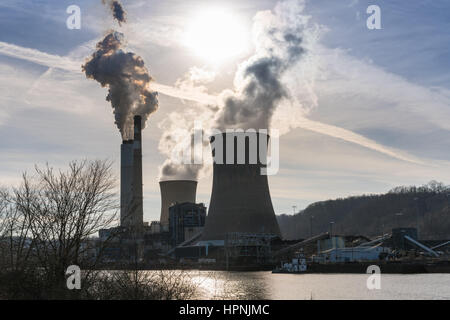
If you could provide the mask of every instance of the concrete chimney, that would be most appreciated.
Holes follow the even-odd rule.
[[[261,174],[261,168],[265,167],[267,156],[267,145],[270,137],[265,134],[240,132],[242,133],[224,133],[212,136],[211,141],[214,161],[213,168],[213,184],[211,198],[202,240],[224,240],[227,233],[233,232],[248,233],[263,233],[281,236],[271,200],[267,176]]]
[[[133,156],[132,195],[133,198],[132,203],[132,225],[140,230],[143,226],[143,193],[142,170],[142,123],[141,116],[134,116],[134,129],[133,152]]]
[[[169,222],[169,207],[177,203],[189,202],[194,203],[196,202],[196,195],[197,181],[189,180],[172,180],[168,181],[160,181],[161,199],[161,211],[160,222],[163,229],[168,230]]]
[[[133,170],[133,140],[124,140],[121,146],[121,161],[120,184],[120,216],[121,226],[130,226],[130,211],[132,203],[132,192]]]

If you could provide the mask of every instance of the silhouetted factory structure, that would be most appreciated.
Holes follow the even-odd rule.
[[[177,267],[180,263],[217,268],[271,268],[282,259],[288,259],[300,251],[309,254],[313,266],[322,272],[336,271],[333,266],[323,266],[335,263],[357,262],[389,258],[397,259],[400,253],[418,249],[424,254],[437,258],[441,253],[434,250],[448,246],[450,241],[434,243],[419,241],[416,228],[394,228],[391,235],[384,235],[374,240],[359,236],[340,236],[325,232],[304,240],[287,241],[282,239],[271,200],[267,176],[262,172],[267,164],[268,135],[260,133],[223,133],[210,137],[213,160],[213,182],[209,208],[196,201],[197,181],[189,180],[159,181],[161,196],[160,221],[143,222],[142,154],[141,118],[137,115],[134,119],[134,139],[123,141],[121,148],[120,226],[99,231],[100,241],[110,241],[105,250],[105,263],[138,262],[144,267],[161,267],[168,264]],[[296,269],[288,263],[284,269]]]
[[[270,242],[281,237],[271,200],[267,177],[260,171],[266,164],[269,135],[255,133],[224,133],[210,137],[214,161],[213,170],[213,184],[208,215],[206,215],[207,208],[201,203],[196,203],[197,181],[187,180],[160,181],[161,201],[160,221],[154,221],[149,224],[143,221],[142,152],[141,118],[137,115],[134,119],[134,140],[124,140],[121,146],[120,227],[100,231],[100,239],[115,237],[111,246],[112,258],[116,259],[119,251],[122,258],[144,260],[147,256],[160,257],[165,254],[174,259],[200,259],[225,260],[232,253],[239,257],[239,247],[245,247],[247,254],[268,254]],[[130,243],[135,245],[134,251],[128,252]],[[233,249],[227,250],[230,245]]]
[[[134,140],[127,140],[122,142],[121,149],[121,171],[120,175],[121,179],[120,196],[120,216],[121,226],[133,229],[140,233],[143,226],[143,205],[142,160],[142,125],[140,116],[134,116]]]
[[[173,248],[201,233],[205,224],[206,216],[206,207],[202,204],[198,204],[187,202],[176,204],[169,208],[169,225],[170,243]]]
[[[267,152],[259,149],[264,144],[266,151],[269,137],[263,134],[256,133],[251,137],[244,133],[224,133],[211,137],[211,143],[222,146],[222,150],[216,146],[213,150],[213,183],[208,218],[203,235],[201,240],[225,240],[227,233],[255,233],[281,235],[272,204],[269,189],[267,175],[261,174],[261,169],[265,166],[267,159]],[[233,146],[228,151],[227,146]]]

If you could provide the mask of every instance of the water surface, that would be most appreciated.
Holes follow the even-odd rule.
[[[285,300],[355,299],[359,300],[374,299],[450,299],[450,274],[417,274],[411,275],[381,274],[381,290],[369,290],[365,284],[369,275],[361,274],[273,274],[269,272],[233,272],[211,271],[190,271],[192,281],[198,284],[198,293],[196,298],[201,299],[266,299]]]

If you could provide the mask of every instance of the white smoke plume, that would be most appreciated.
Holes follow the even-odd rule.
[[[209,127],[217,110],[200,105],[195,108],[187,109],[184,113],[174,112],[170,114],[164,121],[160,123],[160,128],[164,130],[159,145],[159,151],[168,157],[160,168],[160,180],[172,180],[176,179],[189,180],[196,180],[208,174],[212,166],[204,165],[211,162],[208,134],[202,130]],[[195,148],[194,141],[196,135],[199,140]],[[199,128],[195,128],[195,124],[200,124]],[[188,159],[189,165],[183,160]],[[195,162],[196,155],[199,161]],[[198,146],[201,150],[196,149]]]
[[[302,14],[304,7],[304,1],[288,1],[277,4],[273,11],[258,12],[254,19],[253,33],[256,50],[255,54],[246,61],[240,65],[235,76],[235,89],[231,91],[226,91],[222,94],[223,98],[223,105],[216,117],[216,128],[266,129],[270,127],[272,116],[282,100],[292,98],[287,86],[283,81],[284,74],[290,69],[297,65],[302,58],[306,55],[308,46],[308,39],[305,35],[308,30],[309,17]]]
[[[308,48],[311,41],[316,39],[308,34],[315,34],[315,28],[309,26],[309,17],[303,15],[304,0],[279,2],[273,11],[266,11],[258,12],[254,19],[253,31],[255,47],[255,53],[238,67],[234,82],[234,90],[226,90],[220,94],[220,100],[217,104],[204,107],[204,112],[197,112],[203,119],[203,125],[206,130],[213,129],[223,130],[232,128],[239,129],[269,129],[273,115],[279,106],[284,102],[297,99],[291,93],[290,89],[284,80],[287,71],[297,66],[308,53]],[[176,140],[177,135],[172,129],[178,129],[187,123],[185,116],[180,119],[172,118],[172,121],[181,120],[173,125],[165,125],[166,130],[160,143],[160,151],[169,140],[171,145],[178,143],[180,149],[188,149],[191,139]],[[186,165],[176,163],[169,157],[161,168],[161,179],[175,179],[186,175]],[[200,166],[189,166],[190,179],[196,179],[204,167]],[[208,131],[204,136],[208,137]]]
[[[111,31],[101,41],[97,43],[97,49],[82,67],[87,77],[98,81],[102,87],[108,87],[108,94],[105,100],[110,101],[115,115],[115,122],[124,140],[132,139],[133,135],[133,119],[135,115],[140,115],[142,119],[142,127],[145,127],[146,121],[150,115],[158,109],[158,105],[157,92],[150,90],[150,82],[153,80],[144,64],[143,58],[131,52],[127,52],[123,50],[124,42],[124,36],[121,32]],[[123,9],[118,1],[108,1],[113,11],[114,18],[121,22],[125,21],[125,14]]]

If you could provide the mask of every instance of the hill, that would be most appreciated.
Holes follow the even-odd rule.
[[[333,220],[332,233],[343,235],[362,235],[373,237],[390,231],[395,227],[419,227],[419,239],[450,239],[450,186],[433,181],[423,186],[396,187],[385,194],[377,195],[368,195],[354,196],[342,199],[330,200],[313,203],[305,209],[294,215],[281,214],[277,217],[283,237],[287,239],[298,239],[310,237],[312,227],[312,234],[330,231],[330,222]]]

